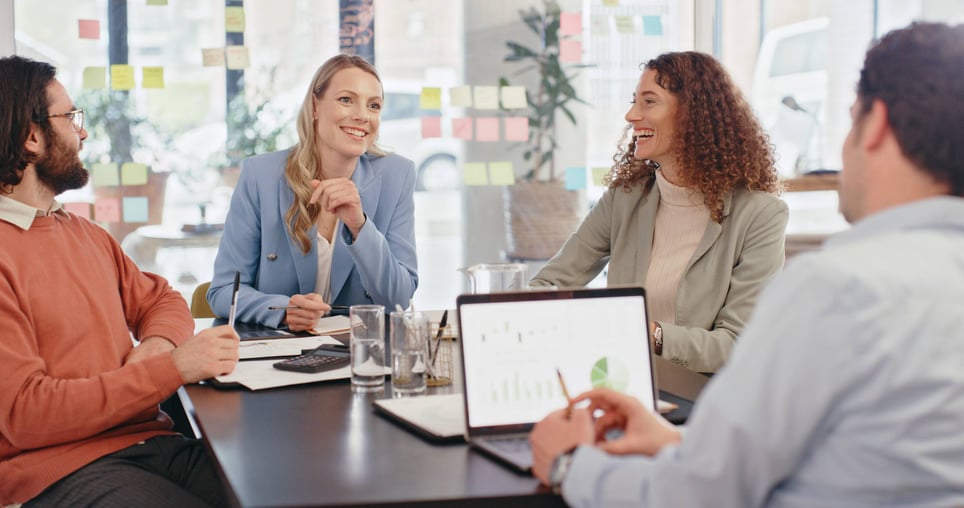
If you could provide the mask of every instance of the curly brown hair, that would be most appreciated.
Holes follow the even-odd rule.
[[[778,194],[783,190],[774,166],[773,147],[745,99],[721,64],[709,55],[697,52],[673,52],[663,54],[647,62],[642,68],[656,71],[656,82],[678,99],[676,135],[673,144],[682,184],[701,193],[714,221],[722,223],[724,196],[738,188]],[[610,188],[622,186],[628,193],[635,184],[651,185],[651,177],[658,165],[634,158],[635,142],[631,135],[631,128],[627,127],[613,159],[614,164],[605,181]]]

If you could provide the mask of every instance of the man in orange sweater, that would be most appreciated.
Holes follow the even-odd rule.
[[[22,503],[27,506],[203,506],[224,504],[222,486],[200,443],[172,432],[172,422],[157,406],[182,385],[232,371],[238,359],[238,336],[227,326],[209,329],[193,337],[193,323],[185,301],[159,275],[141,272],[106,231],[85,219],[67,212],[53,199],[62,192],[85,185],[89,175],[77,156],[88,133],[83,129],[83,111],[75,107],[51,65],[14,56],[0,60],[0,346],[0,506]],[[139,343],[132,345],[131,332]]]

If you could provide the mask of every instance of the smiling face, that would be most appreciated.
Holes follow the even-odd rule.
[[[631,124],[635,148],[634,156],[638,159],[649,159],[660,163],[665,168],[675,166],[675,138],[677,119],[678,99],[656,82],[657,72],[647,68],[642,74],[633,96],[632,105],[625,115],[625,120]]]
[[[343,69],[335,73],[324,93],[314,99],[314,126],[319,150],[326,156],[336,155],[345,158],[356,158],[364,154],[375,141],[378,133],[383,97],[381,84],[375,76],[359,68],[353,67]]]

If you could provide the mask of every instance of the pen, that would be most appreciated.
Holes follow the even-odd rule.
[[[270,306],[266,309],[271,310],[278,310],[297,309],[301,309],[301,306]],[[347,306],[338,305],[330,306],[330,310],[347,310],[350,308]]]
[[[439,323],[437,333],[435,339],[436,342],[434,350],[430,353],[430,364],[434,367],[435,363],[435,359],[437,355],[440,345],[441,341],[447,322],[448,310],[446,309],[443,313]]]
[[[560,371],[558,367],[556,369],[557,374],[563,394],[567,400],[566,417],[568,420],[571,416],[573,408],[572,400],[569,394],[566,384]]]
[[[238,295],[239,291],[240,283],[240,271],[236,271],[233,287],[232,299],[230,308],[229,312],[228,325],[234,327],[236,312]]]

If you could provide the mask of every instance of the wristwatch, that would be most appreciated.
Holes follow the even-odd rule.
[[[561,495],[561,487],[569,471],[573,458],[575,448],[571,448],[557,456],[551,465],[549,473],[550,487],[553,493],[557,495]]]
[[[654,353],[659,356],[663,355],[662,354],[663,346],[663,330],[660,324],[657,321],[655,324],[655,328],[653,332],[654,348]]]

